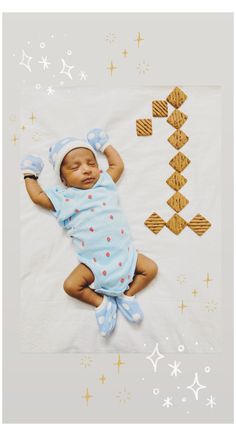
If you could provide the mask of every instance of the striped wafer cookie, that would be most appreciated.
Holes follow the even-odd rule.
[[[168,115],[168,105],[166,100],[154,100],[156,101],[152,101],[152,109],[153,117],[167,117]]]
[[[137,135],[140,136],[148,136],[152,135],[152,120],[150,119],[139,119],[137,120],[136,121],[136,127]]]
[[[187,98],[187,96],[179,87],[175,87],[173,91],[168,95],[167,100],[169,103],[177,109],[182,105]]]
[[[187,179],[182,175],[178,172],[174,172],[166,181],[166,182],[170,187],[176,191],[180,190],[186,183],[187,181]]]
[[[159,215],[154,212],[148,217],[144,223],[154,234],[160,233],[158,232],[165,226],[165,222]]]
[[[189,164],[191,162],[183,153],[179,152],[170,160],[169,164],[177,171],[180,172],[184,170]]]
[[[177,129],[181,128],[181,127],[186,121],[188,117],[187,115],[177,109],[175,109],[167,119],[167,122],[173,126],[173,127]]]
[[[183,131],[179,130],[175,130],[175,131],[168,139],[169,143],[174,147],[177,149],[183,148],[181,147],[186,144],[189,139],[189,138]]]
[[[188,223],[188,227],[190,227],[194,232],[200,236],[204,234],[211,226],[211,224],[206,218],[199,214],[198,214]]]
[[[177,192],[167,201],[167,203],[168,205],[177,212],[180,212],[189,202],[181,193]]]
[[[166,228],[167,226],[173,233],[177,235],[186,227],[187,223],[182,217],[177,214],[174,214],[171,218],[166,224]]]

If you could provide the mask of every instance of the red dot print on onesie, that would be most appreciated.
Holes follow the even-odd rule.
[[[121,234],[124,235],[125,231],[124,233],[124,229],[121,229]]]
[[[111,237],[109,235],[107,238],[108,243],[109,242],[111,242]]]
[[[106,206],[106,202],[103,202],[102,205],[105,206]]]
[[[94,256],[93,261],[96,262],[96,258]]]
[[[102,273],[105,277],[107,275],[107,271],[105,270],[103,270]]]
[[[92,199],[92,195],[90,193],[88,196],[88,199]]]
[[[94,212],[94,209],[92,207],[91,212]]]
[[[66,198],[65,200],[66,202],[70,201],[70,199]]]
[[[79,209],[75,209],[75,213],[79,213],[81,211]]]
[[[89,230],[90,232],[94,232],[94,228],[92,227],[90,227]]]
[[[84,241],[81,241],[81,242],[82,247],[86,246],[85,245]]]
[[[106,252],[106,257],[110,257],[110,252]]]
[[[100,174],[103,173],[103,170],[101,169],[99,170]]]
[[[125,279],[124,278],[120,278],[120,282],[123,283],[124,283]]]
[[[119,262],[118,265],[120,267],[122,267],[122,262]]]
[[[114,219],[113,215],[110,215],[109,217],[112,221]]]

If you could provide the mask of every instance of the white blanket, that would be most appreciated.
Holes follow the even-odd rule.
[[[125,163],[125,171],[118,183],[121,205],[130,223],[135,245],[140,252],[156,261],[159,267],[159,273],[156,279],[137,296],[144,313],[144,322],[139,326],[130,325],[119,312],[116,330],[108,340],[99,335],[93,307],[69,297],[63,290],[63,282],[77,264],[72,242],[58,225],[56,219],[47,211],[32,203],[21,179],[21,351],[30,352],[144,352],[158,342],[162,352],[196,352],[221,351],[220,293],[221,285],[221,193],[220,166],[221,162],[220,87],[181,87],[189,97],[180,109],[189,116],[182,129],[190,137],[189,141],[181,150],[192,162],[183,172],[188,181],[180,191],[190,202],[179,214],[188,222],[198,213],[207,218],[213,226],[201,237],[187,227],[177,236],[165,227],[156,236],[143,223],[154,211],[167,222],[175,212],[166,203],[175,192],[167,185],[166,180],[174,171],[168,162],[177,152],[166,139],[175,131],[163,118],[153,118],[153,135],[148,137],[137,137],[136,132],[136,118],[152,118],[152,100],[165,99],[173,87],[114,88],[57,88],[54,95],[49,96],[38,91],[24,90],[22,98],[21,123],[26,126],[21,139],[21,156],[30,152],[41,156],[46,165],[38,181],[42,187],[53,186],[55,182],[54,174],[48,159],[48,148],[57,140],[67,136],[84,136],[92,127],[101,127],[108,132],[111,142],[121,155]],[[106,159],[101,155],[100,160],[102,169],[107,167]],[[206,284],[207,272],[212,280]],[[29,119],[32,113],[37,117],[33,121]],[[174,109],[169,104],[169,113]],[[182,302],[186,307],[181,309]]]

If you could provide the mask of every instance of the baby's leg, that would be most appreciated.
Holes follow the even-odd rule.
[[[138,254],[138,256],[136,266],[134,279],[130,285],[129,284],[129,288],[125,293],[126,295],[131,296],[135,295],[137,293],[146,287],[154,278],[157,274],[158,270],[158,268],[155,262],[149,258],[141,254]]]
[[[75,268],[65,281],[63,286],[66,293],[72,297],[73,297],[88,304],[90,304],[96,307],[100,305],[103,300],[103,296],[99,294],[92,290],[89,286],[94,280],[94,276],[91,270],[85,265],[82,263]]]

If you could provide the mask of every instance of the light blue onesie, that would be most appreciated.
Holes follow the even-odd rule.
[[[60,226],[67,230],[67,234],[71,237],[76,250],[79,262],[88,266],[94,274],[95,279],[93,285],[96,292],[112,296],[117,296],[129,288],[129,284],[133,279],[138,255],[137,251],[133,245],[131,233],[129,225],[119,204],[119,198],[117,188],[110,175],[104,170],[95,185],[92,188],[84,190],[78,188],[57,186],[44,189],[44,191],[50,199],[54,206],[55,211],[50,211],[57,219]]]

